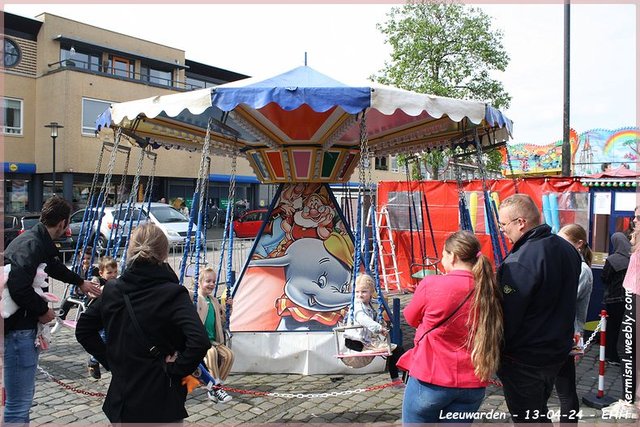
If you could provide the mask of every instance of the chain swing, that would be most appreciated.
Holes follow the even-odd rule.
[[[364,326],[355,325],[354,313],[355,299],[355,282],[362,265],[362,239],[366,234],[363,229],[364,205],[364,195],[367,183],[366,178],[366,172],[370,165],[370,153],[368,143],[365,112],[363,112],[360,123],[360,155],[358,197],[354,243],[354,260],[351,281],[351,301],[347,318],[345,323],[333,328],[336,345],[337,357],[347,366],[353,368],[361,368],[370,364],[376,356],[387,356],[391,354],[391,348],[388,333],[386,337],[387,348],[382,350],[344,351],[341,345],[340,335],[344,338],[345,332],[364,328]],[[382,311],[385,306],[379,281],[379,272],[377,260],[374,254],[374,267],[373,276],[379,304],[377,321],[382,322]],[[377,251],[378,240],[373,236],[373,249]],[[365,260],[363,267],[370,275],[372,272],[368,270],[368,264]],[[370,214],[375,216],[375,209],[370,209]],[[375,219],[372,223],[373,231],[375,231]],[[373,198],[370,198],[373,208]]]
[[[151,198],[155,175],[157,160],[157,154],[143,149],[143,151],[148,158],[152,161],[151,173],[147,180],[147,183],[143,197],[143,206],[138,210],[138,214],[135,220],[135,226],[139,225],[142,219],[144,204],[148,205],[145,211],[150,212]],[[121,270],[123,272],[132,231],[134,227],[134,223],[133,212],[131,212],[131,216],[129,220],[129,225],[121,258]],[[145,216],[146,221],[149,221],[149,217]]]
[[[124,208],[124,217],[122,222],[123,226],[129,223],[129,229],[124,244],[128,247],[128,241],[133,223],[134,204],[137,201],[140,182],[140,177],[144,160],[146,156],[145,149],[141,148],[137,163],[136,171],[130,192],[126,208],[124,207],[124,203],[118,204],[116,212],[119,220]],[[123,236],[125,235],[125,227],[113,227],[117,229],[123,228],[121,231],[117,230],[116,233],[118,236],[113,248],[112,258],[117,259],[117,252],[121,245]],[[123,250],[120,261],[120,271],[123,272],[125,268],[126,252]]]
[[[203,224],[202,217],[203,207],[200,198],[204,191],[205,185],[208,185],[208,159],[210,155],[212,118],[207,121],[207,128],[202,150],[196,187],[193,196],[185,245],[182,259],[180,265],[179,283],[183,286],[191,249],[191,239],[194,222],[196,222],[195,251],[196,253],[194,277],[194,304],[197,303],[198,287],[200,268],[200,257],[202,244],[207,244],[201,240]]]
[[[120,206],[120,208],[114,216],[114,220],[112,228],[110,230],[107,242],[105,246],[105,254],[109,255],[112,242],[114,243],[114,250],[112,256],[115,260],[120,241],[118,239],[118,245],[115,245],[117,237],[122,234],[124,230],[121,231],[119,227],[121,212],[121,206],[125,200],[126,183],[128,174],[128,170],[130,158],[130,151],[129,149],[125,160],[124,171],[116,195],[114,206]]]
[[[498,217],[497,209],[490,196],[490,194],[486,184],[486,178],[482,155],[482,146],[476,128],[474,137],[476,149],[478,168],[481,177],[484,205],[489,233],[491,239],[494,258],[496,265],[500,265],[505,257],[499,240]]]

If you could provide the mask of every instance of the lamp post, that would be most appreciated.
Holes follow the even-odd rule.
[[[53,189],[52,191],[53,195],[56,195],[56,167],[55,163],[56,153],[56,139],[58,136],[58,129],[65,127],[55,122],[51,122],[50,124],[43,126],[50,129],[52,141],[53,141],[52,147],[53,147],[52,167],[52,171]]]

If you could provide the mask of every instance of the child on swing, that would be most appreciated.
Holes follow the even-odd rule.
[[[355,285],[355,297],[353,307],[353,325],[363,327],[355,329],[347,329],[344,334],[345,342],[345,346],[349,349],[356,351],[377,351],[388,350],[386,342],[386,337],[388,333],[388,329],[377,321],[377,313],[371,303],[372,298],[375,294],[375,281],[369,274],[361,274],[356,278]],[[399,381],[399,374],[396,363],[403,352],[402,347],[391,344],[392,354],[387,357],[387,366],[392,382]]]
[[[224,332],[226,321],[225,311],[213,293],[216,286],[216,272],[210,267],[206,267],[199,278],[198,287],[197,312],[206,329],[211,345],[204,360],[207,367],[217,386],[221,386],[228,376],[234,361],[234,355],[231,349],[225,345],[226,338]],[[217,387],[213,390],[208,391],[208,398],[214,402],[227,403],[233,398],[221,388]],[[232,301],[230,297],[225,304],[231,307]]]

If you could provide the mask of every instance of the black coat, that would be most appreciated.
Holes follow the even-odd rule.
[[[94,355],[100,363],[112,372],[112,380],[103,407],[105,413],[111,422],[128,423],[136,422],[163,423],[179,421],[188,416],[184,406],[188,390],[180,383],[183,377],[193,373],[210,347],[207,334],[185,287],[179,285],[175,274],[167,264],[160,266],[137,261],[128,267],[120,278],[108,282],[99,298],[81,316],[76,327],[76,338],[89,353]],[[160,349],[161,357],[155,357],[149,352],[132,323],[124,302],[123,293],[128,294],[137,320],[148,343]],[[164,364],[164,357],[177,351],[179,355],[174,363]],[[103,327],[106,331],[107,343],[103,343],[98,334]]]
[[[47,302],[33,290],[33,283],[38,265],[42,263],[47,263],[45,272],[57,280],[76,285],[82,284],[83,280],[80,276],[72,272],[61,262],[59,253],[46,227],[39,221],[35,226],[20,235],[7,246],[4,253],[4,265],[11,264],[11,268],[6,285],[11,297],[19,307],[18,311],[4,321],[4,332],[15,330],[37,329],[38,317],[47,312],[49,308]]]
[[[576,249],[564,239],[552,233],[549,225],[543,224],[528,231],[515,243],[511,251],[498,269],[497,278],[503,293],[504,342],[502,355],[533,366],[547,366],[564,362],[572,347],[576,309],[576,296],[582,261]]]

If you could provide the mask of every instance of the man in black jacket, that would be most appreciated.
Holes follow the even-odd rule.
[[[504,333],[504,343],[498,375],[502,382],[506,402],[514,422],[542,423],[551,421],[547,418],[547,402],[553,388],[556,376],[568,356],[573,344],[574,324],[578,281],[581,270],[581,259],[574,247],[565,240],[551,233],[551,228],[545,224],[541,225],[540,212],[530,196],[517,194],[504,200],[499,209],[501,230],[513,244],[513,248],[498,270],[498,281],[503,293]]]
[[[57,280],[77,285],[85,293],[96,296],[101,293],[99,286],[82,278],[68,269],[60,260],[60,255],[53,240],[63,236],[68,226],[71,208],[66,200],[54,196],[45,202],[41,213],[40,222],[32,228],[19,236],[8,245],[4,253],[4,263],[12,265],[6,284],[11,297],[19,307],[18,311],[4,320],[4,384],[6,392],[6,402],[4,412],[4,423],[29,424],[29,413],[35,389],[35,376],[38,359],[38,349],[35,345],[37,327],[38,323],[46,324],[54,319],[55,315],[45,300],[36,293],[32,286],[38,265],[42,263],[47,263],[45,272]]]

